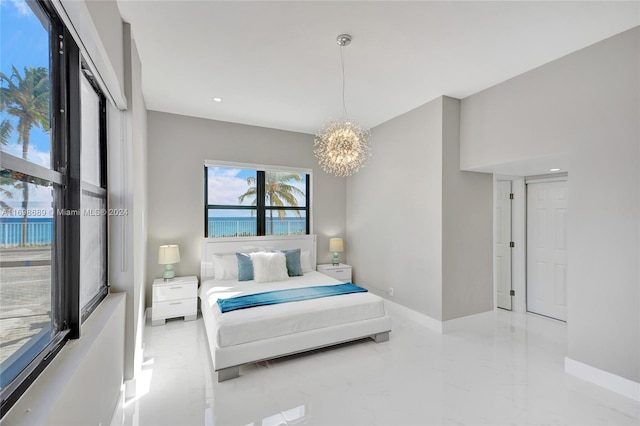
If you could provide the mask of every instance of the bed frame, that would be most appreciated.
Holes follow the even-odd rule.
[[[369,337],[378,343],[388,341],[391,328],[391,318],[386,316],[303,332],[221,348],[215,346],[215,332],[207,327],[211,314],[206,308],[202,311],[205,327],[212,360],[219,382],[239,377],[239,367],[244,364],[267,360]],[[311,268],[316,270],[316,235],[302,235],[300,236],[240,237],[230,238],[208,238],[203,240],[201,255],[201,283],[214,277],[213,254],[227,254],[260,248],[265,249],[278,249],[282,250],[300,248],[311,252]]]

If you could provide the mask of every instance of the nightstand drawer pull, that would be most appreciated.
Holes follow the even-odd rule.
[[[174,303],[170,303],[170,305],[180,305],[183,303],[181,302],[172,302]]]
[[[173,286],[175,287],[170,287],[171,290],[180,289],[184,288],[181,286]]]
[[[338,269],[340,270],[335,270],[335,273],[341,273],[345,271],[342,269]]]

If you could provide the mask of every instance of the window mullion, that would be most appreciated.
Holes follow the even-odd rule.
[[[204,211],[204,234],[205,238],[211,237],[209,234],[209,229],[208,222],[209,212],[210,206],[208,205],[209,201],[208,194],[208,168],[205,164],[204,169],[204,198],[205,202]]]
[[[257,235],[262,236],[266,235],[266,215],[265,202],[266,204],[265,195],[265,171],[257,171],[257,178],[256,185],[257,197],[256,201],[257,209]]]
[[[305,194],[305,201],[306,199],[305,205],[306,211],[305,209],[306,221],[306,234],[310,234],[310,214],[311,210],[310,203],[311,203],[310,196],[311,192],[310,175],[306,173]]]
[[[67,186],[64,208],[71,211],[80,211],[81,205],[81,176],[80,172],[81,158],[81,125],[80,62],[79,50],[73,41],[70,34],[65,30],[66,49],[65,50],[67,78],[67,90],[66,97],[68,101],[65,116],[65,124],[67,128],[67,169]],[[63,286],[65,286],[64,297],[66,303],[64,311],[70,332],[69,337],[73,339],[80,337],[81,314],[80,309],[80,215],[69,215],[62,218],[65,231],[65,251],[64,258],[65,278]]]

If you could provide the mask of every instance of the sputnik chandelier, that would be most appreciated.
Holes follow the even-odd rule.
[[[316,135],[314,143],[314,153],[324,171],[342,177],[350,176],[366,165],[367,158],[372,154],[369,141],[370,133],[368,129],[364,129],[348,117],[345,102],[345,77],[343,48],[351,43],[352,37],[348,34],[342,34],[337,37],[337,42],[340,47],[340,53],[342,69],[342,87],[343,119],[331,121]]]

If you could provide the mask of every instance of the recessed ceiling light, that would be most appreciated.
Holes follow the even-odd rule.
[[[550,170],[551,172],[555,172],[560,171],[560,168],[551,168]]]
[[[216,102],[222,102],[222,98],[218,97],[214,97],[213,100]]]

